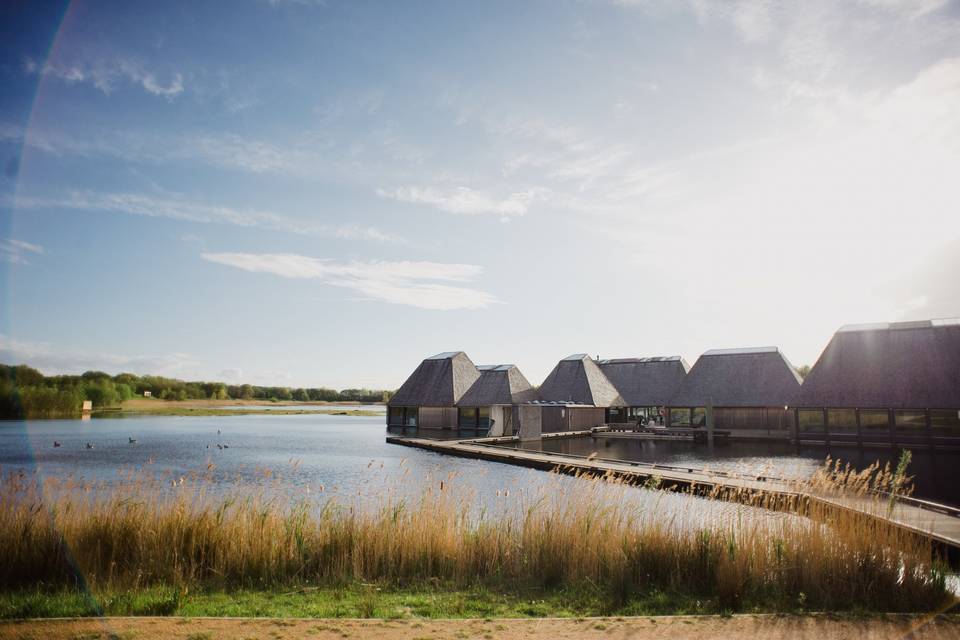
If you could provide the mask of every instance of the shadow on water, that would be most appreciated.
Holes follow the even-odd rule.
[[[807,477],[829,456],[849,463],[859,470],[875,463],[895,467],[902,451],[898,448],[875,448],[808,446],[798,446],[785,442],[730,441],[713,445],[684,441],[650,440],[599,437],[578,437],[522,443],[522,448],[582,456],[594,454],[604,458],[752,473],[791,478]],[[909,472],[914,478],[914,496],[960,507],[960,452],[952,451],[935,452],[925,449],[912,449],[912,461]]]

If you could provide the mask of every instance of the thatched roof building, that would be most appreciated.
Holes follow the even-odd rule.
[[[597,363],[586,354],[570,355],[559,362],[539,388],[539,400],[551,402],[569,402],[598,407],[626,406],[624,400],[614,386],[603,373]]]
[[[479,377],[457,402],[460,407],[522,404],[536,399],[536,391],[530,383],[514,364],[503,364],[501,365],[482,365],[477,367],[480,373]]]
[[[635,407],[647,407],[666,406],[689,372],[689,366],[681,356],[665,357],[608,359],[599,361],[599,368],[616,389],[624,401],[626,406]]]
[[[794,404],[800,392],[801,379],[794,368],[777,347],[721,349],[707,351],[697,360],[669,402],[672,407],[705,407],[709,401],[716,407],[781,407]]]
[[[389,402],[389,406],[417,406],[450,407],[455,406],[480,377],[480,373],[475,365],[463,351],[441,353],[424,360],[398,390]]]
[[[960,409],[960,319],[844,326],[837,331],[804,381],[798,404],[803,407],[915,409]]]

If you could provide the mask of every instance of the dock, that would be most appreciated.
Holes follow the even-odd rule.
[[[517,443],[516,437],[464,440],[433,440],[424,438],[387,436],[386,442],[455,456],[484,460],[567,474],[617,478],[632,484],[643,484],[653,481],[658,488],[673,490],[691,489],[700,493],[709,493],[715,489],[729,490],[720,494],[734,495],[737,490],[761,492],[783,498],[791,504],[814,503],[826,504],[836,508],[856,511],[868,517],[881,518],[944,547],[952,554],[960,553],[960,509],[909,497],[897,496],[892,510],[881,515],[870,509],[877,501],[865,498],[822,496],[799,492],[788,479],[690,467],[655,464],[518,449],[505,445]]]
[[[591,435],[598,437],[630,439],[659,440],[682,440],[698,442],[707,442],[710,434],[706,429],[698,428],[686,428],[678,427],[666,428],[636,427],[613,425],[608,425],[602,428],[594,429]],[[716,440],[726,440],[731,436],[731,432],[727,430],[714,430],[713,435]]]

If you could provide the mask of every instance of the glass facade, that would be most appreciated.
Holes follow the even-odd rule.
[[[697,407],[692,409],[691,426],[698,427],[706,427],[706,411],[704,407]]]
[[[819,409],[801,409],[798,416],[799,424],[799,431],[803,433],[823,433],[825,430],[823,411]]]
[[[405,407],[395,406],[388,408],[388,426],[405,427],[417,427],[418,407]]]
[[[926,427],[925,411],[898,410],[894,412],[895,428],[897,432],[906,433],[915,433],[922,432]]]
[[[477,426],[482,429],[489,429],[490,425],[490,420],[489,407],[484,406],[478,408]]]
[[[861,433],[865,435],[871,432],[877,433],[882,432],[889,431],[889,418],[887,410],[861,410],[860,415]]]
[[[477,408],[473,407],[462,407],[458,409],[458,425],[460,428],[473,429],[477,428],[478,422]]]
[[[827,419],[830,433],[850,433],[854,434],[857,432],[856,413],[855,409],[828,409],[827,413],[828,415]]]
[[[952,410],[930,410],[931,430],[931,435],[935,437],[960,437],[960,409]]]
[[[404,416],[404,407],[389,407],[388,412],[388,425],[395,426],[403,426],[404,422],[403,418]]]
[[[670,426],[681,427],[688,427],[691,423],[691,410],[688,408],[670,408]]]

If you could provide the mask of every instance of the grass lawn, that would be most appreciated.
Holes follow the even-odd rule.
[[[183,591],[160,587],[130,591],[100,592],[25,590],[0,593],[0,618],[111,616],[196,616],[326,618],[478,618],[630,616],[723,613],[715,599],[679,593],[666,593],[656,590],[637,594],[622,602],[603,590],[535,590],[504,592],[480,587],[473,589],[422,589],[382,588],[359,584],[347,587],[306,588],[294,591],[264,591],[246,590],[224,591]],[[770,601],[743,607],[746,612],[796,612],[801,610],[800,603]]]

